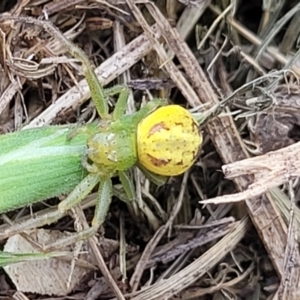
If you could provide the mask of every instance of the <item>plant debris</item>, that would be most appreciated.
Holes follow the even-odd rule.
[[[139,172],[134,172],[138,200],[129,206],[114,200],[104,226],[106,238],[115,239],[120,248],[118,253],[114,248],[102,263],[96,258],[96,265],[107,264],[116,290],[99,289],[106,282],[98,268],[92,270],[92,275],[80,277],[80,282],[59,295],[88,299],[104,298],[133,299],[299,299],[299,254],[297,234],[299,227],[299,187],[297,158],[299,154],[299,52],[296,45],[300,24],[298,0],[265,3],[244,1],[235,2],[217,1],[137,1],[133,0],[81,1],[70,0],[56,1],[17,0],[1,2],[0,14],[16,16],[29,16],[51,21],[67,38],[83,49],[88,56],[102,85],[125,84],[132,88],[127,112],[133,112],[152,97],[168,98],[170,103],[175,103],[191,109],[200,120],[204,138],[199,160],[184,176],[172,178],[162,187],[152,186]],[[0,22],[0,79],[0,133],[54,124],[88,123],[98,119],[89,100],[90,93],[80,64],[64,50],[59,43],[40,28],[27,24],[5,20]],[[50,225],[52,230],[74,230],[72,218],[56,214],[56,207],[49,208],[38,202],[33,208],[35,219],[28,208],[3,215],[4,223],[0,225],[0,237],[2,245],[11,236],[45,225],[46,216],[54,216],[56,223]],[[18,288],[10,282],[4,272],[0,272],[0,296],[11,297]],[[92,194],[81,204],[90,222],[96,197]],[[239,171],[230,182],[220,171],[223,164],[227,168],[239,167]],[[199,202],[217,197],[222,204],[208,204],[203,207]],[[76,210],[74,214],[76,229],[85,227],[84,221],[78,221]],[[241,195],[243,202],[233,203],[234,194]],[[115,198],[123,198],[115,182]],[[29,286],[24,292],[44,293]],[[294,169],[285,173],[287,161]],[[260,188],[254,193],[247,193],[247,189]],[[52,199],[46,203],[57,204],[58,199]],[[115,102],[114,98],[108,100],[111,108]],[[30,299],[38,299],[39,295],[30,295]],[[101,238],[92,245],[97,248]],[[280,169],[280,177],[273,173]]]

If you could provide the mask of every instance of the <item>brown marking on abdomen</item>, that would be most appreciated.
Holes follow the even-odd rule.
[[[164,122],[161,122],[156,124],[149,130],[148,138],[152,135],[156,133],[157,132],[158,132],[163,129],[165,130],[169,130],[169,126],[168,128]]]
[[[166,166],[170,161],[171,160],[163,159],[159,159],[154,157],[149,154],[146,155],[150,158],[151,163],[155,166],[158,167]]]

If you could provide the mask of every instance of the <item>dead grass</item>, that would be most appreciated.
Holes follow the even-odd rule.
[[[242,299],[299,299],[299,255],[296,237],[299,221],[297,203],[299,191],[298,175],[299,137],[299,52],[296,47],[300,28],[299,5],[296,1],[271,2],[272,10],[244,1],[237,7],[231,4],[225,8],[221,1],[157,1],[136,5],[134,0],[86,1],[19,1],[11,8],[8,1],[1,10],[14,16],[47,17],[71,40],[84,50],[95,67],[97,76],[103,85],[122,83],[133,87],[127,111],[135,111],[148,96],[168,97],[171,103],[179,103],[202,115],[203,144],[199,161],[181,178],[171,178],[165,186],[158,189],[146,182],[136,172],[137,191],[143,196],[135,206],[128,209],[117,201],[113,203],[105,228],[106,236],[120,241],[120,252],[110,253],[104,257],[119,290],[118,299]],[[68,55],[58,42],[42,30],[32,25],[7,21],[1,23],[1,65],[0,130],[5,133],[15,130],[47,125],[94,121],[97,117],[91,105],[87,103],[90,93],[78,62]],[[79,283],[71,295],[80,299],[110,299],[114,297],[98,270],[91,270],[90,275]],[[34,227],[28,211],[27,215],[15,221],[16,226],[4,225],[0,226],[0,235],[3,240],[23,229],[26,220]],[[0,283],[0,296],[11,297],[15,290],[3,271]],[[73,230],[70,219],[64,218],[52,228]],[[85,209],[94,203],[92,194],[85,202]],[[198,202],[215,197],[211,202],[205,207]],[[41,210],[38,215],[50,214],[52,209]],[[89,207],[86,211],[88,220],[94,211]],[[225,164],[223,170],[230,181],[224,179],[220,169]],[[30,299],[38,299],[37,295],[30,294]]]

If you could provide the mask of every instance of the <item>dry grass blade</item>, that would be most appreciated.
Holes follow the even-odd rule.
[[[297,299],[299,296],[299,287],[298,289],[299,284],[297,279],[297,274],[299,271],[299,265],[295,262],[300,260],[299,253],[299,246],[297,242],[297,225],[295,217],[295,196],[291,179],[289,182],[289,194],[291,199],[290,218],[288,232],[287,244],[285,253],[284,268],[284,274],[277,292],[278,299]]]
[[[271,196],[278,209],[284,220],[287,225],[290,223],[290,215],[291,205],[290,200],[286,194],[280,189],[276,187],[277,188],[271,188],[268,192]],[[298,242],[299,241],[300,233],[300,210],[296,205],[294,208],[295,217],[297,224],[296,226],[298,231],[297,238]]]
[[[200,278],[218,261],[236,245],[248,230],[250,225],[249,219],[246,217],[237,225],[238,226],[212,247],[212,248],[179,272],[171,277],[171,278],[155,284],[148,288],[140,292],[135,293],[131,298],[133,300],[163,300],[179,293]]]
[[[271,188],[276,187],[288,182],[293,179],[300,176],[300,143],[297,143],[282,149],[264,154],[264,155],[235,162],[231,164],[225,165],[222,168],[226,178],[231,179],[240,176],[249,175],[254,177],[254,181],[248,186],[246,190],[236,194],[213,198],[201,202],[204,204],[211,203],[219,203],[243,201],[246,199],[258,196]]]

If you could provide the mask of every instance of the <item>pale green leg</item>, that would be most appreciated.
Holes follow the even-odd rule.
[[[94,103],[96,109],[99,115],[104,119],[109,118],[109,112],[108,103],[106,100],[106,96],[104,90],[97,77],[90,63],[88,58],[84,52],[78,47],[64,38],[63,37],[63,41],[72,55],[81,61],[83,69],[83,72],[89,86],[91,97]]]
[[[104,223],[111,201],[112,193],[112,183],[110,178],[101,178],[97,175],[93,174],[90,174],[82,180],[69,195],[66,199],[61,202],[58,207],[59,210],[64,212],[70,209],[81,202],[92,190],[100,181],[94,217],[92,223],[92,227],[96,227],[95,230]],[[85,230],[83,232],[83,236],[86,237]]]
[[[99,173],[99,170],[97,166],[93,164],[90,164],[88,161],[88,156],[86,152],[82,158],[82,161],[81,162],[83,167],[90,173],[96,174]]]
[[[69,53],[82,62],[83,72],[89,86],[90,91],[94,104],[99,115],[103,118],[109,118],[109,112],[108,103],[107,103],[104,90],[97,77],[90,63],[88,58],[83,50],[82,50],[71,42],[66,39],[60,32],[60,31],[53,26],[41,22],[41,25],[51,32],[54,37],[55,37],[68,49]],[[34,21],[38,24],[39,24],[39,21]]]
[[[126,195],[128,199],[128,201],[132,201],[135,197],[135,190],[134,185],[132,181],[127,172],[121,171],[119,171],[118,174],[123,187],[125,191]]]
[[[69,41],[62,35],[58,29],[56,31],[53,25],[54,31],[50,25],[46,26],[43,22],[42,25],[43,27],[47,26],[47,29],[57,38],[61,41],[64,46],[68,49],[69,53],[82,62],[83,72],[89,86],[90,92],[97,111],[101,117],[105,119],[105,118],[109,117],[109,113],[108,104],[105,98],[104,90],[97,77],[90,63],[88,58],[84,52],[84,51]]]
[[[122,93],[124,91],[128,90],[128,88],[126,86],[122,85],[114,85],[116,86],[106,88],[104,89],[104,93],[106,97],[111,96],[112,96]]]
[[[92,221],[92,226],[97,228],[101,226],[104,222],[109,209],[112,197],[112,182],[110,178],[101,178],[100,180],[100,184],[98,193],[97,202],[95,210],[94,217]]]
[[[148,115],[159,107],[162,106],[164,106],[168,104],[166,99],[154,98],[154,99],[150,101],[138,111],[136,112],[134,117],[133,120],[134,123],[137,124]]]
[[[122,87],[124,88],[120,91],[119,95],[115,108],[113,112],[113,120],[117,120],[121,118],[125,113],[126,110],[129,93],[129,92],[128,88]]]
[[[96,134],[94,133],[96,132],[91,129],[86,127],[79,127],[81,128],[76,128],[70,129],[70,131],[67,136],[67,140],[69,141],[74,138],[74,137],[80,133],[86,133],[90,135]]]
[[[65,200],[64,200],[58,205],[58,209],[62,212],[65,212],[79,203],[88,195],[97,184],[98,183],[100,178],[99,175],[95,174],[89,174],[82,180],[68,196]]]
[[[84,75],[88,83],[91,95],[93,101],[96,109],[98,113],[101,117],[105,119],[109,117],[108,103],[107,103],[103,88],[99,82],[97,77],[90,64],[88,60],[87,61],[83,66]]]
[[[147,169],[142,165],[138,162],[137,161],[137,166],[144,174],[148,179],[156,185],[159,186],[161,186],[165,184],[168,178],[168,177],[156,174],[152,172]]]

